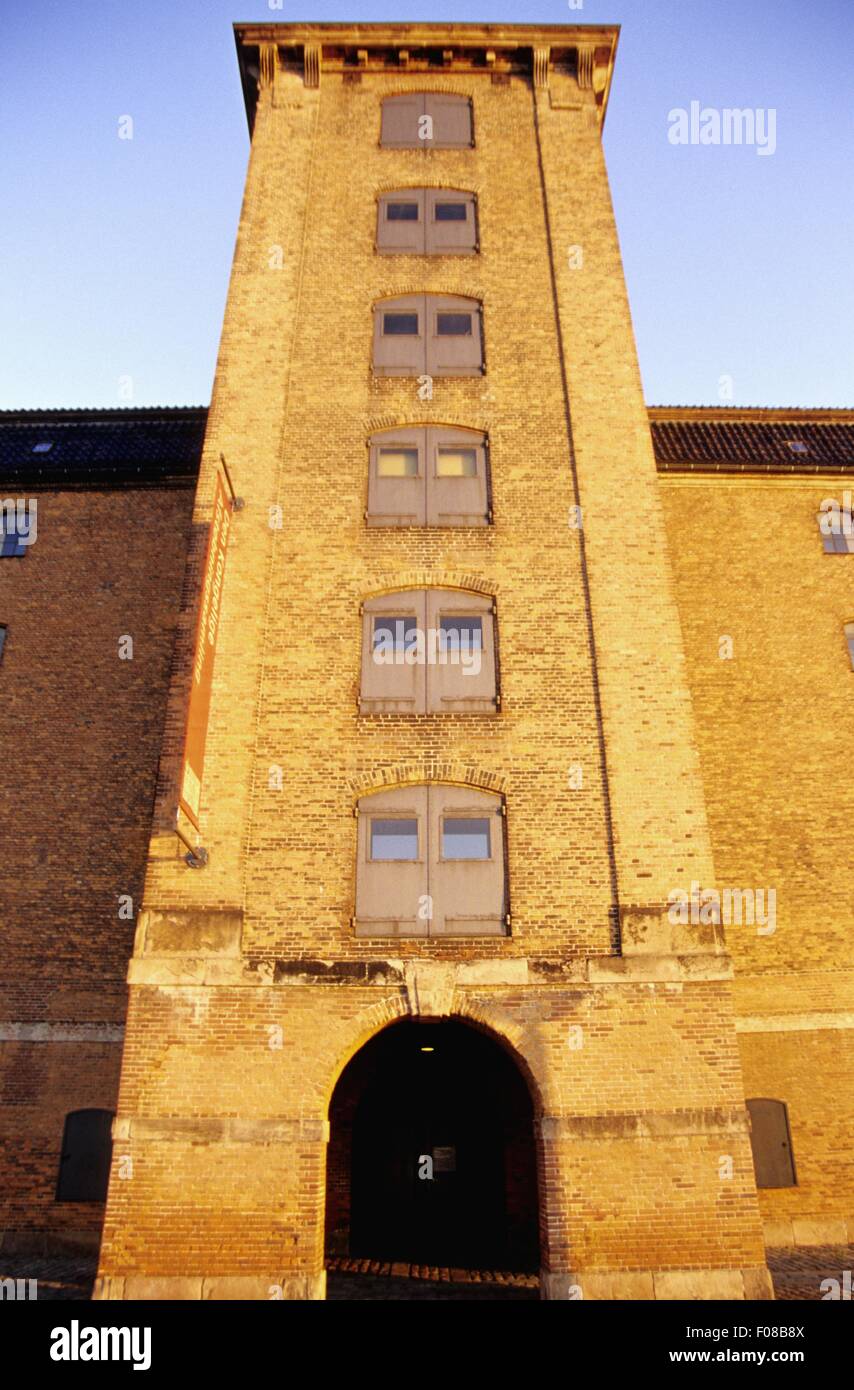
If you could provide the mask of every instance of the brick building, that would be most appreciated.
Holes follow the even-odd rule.
[[[612,27],[240,25],[235,32],[253,145],[210,411],[11,412],[0,418],[1,495],[37,499],[38,539],[17,545],[8,520],[0,573],[0,723],[16,758],[2,795],[3,1252],[100,1241],[99,1298],[323,1298],[327,1266],[347,1256],[399,1265],[531,1270],[545,1298],[770,1297],[767,1250],[844,1247],[852,1238],[850,933],[854,911],[841,884],[852,798],[839,764],[852,726],[854,537],[818,522],[827,498],[843,504],[854,466],[854,412],[645,408],[600,140],[618,35]],[[182,766],[200,608],[215,590],[219,611],[203,766]],[[224,575],[205,565],[214,508],[233,482]]]

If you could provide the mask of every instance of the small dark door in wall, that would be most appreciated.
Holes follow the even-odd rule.
[[[532,1105],[527,1086],[510,1056],[492,1039],[463,1024],[450,1021],[430,1023],[408,1021],[385,1030],[359,1052],[339,1079],[330,1109],[330,1185],[327,1227],[329,1248],[362,1257],[454,1267],[536,1269],[538,1261],[537,1184]],[[427,1176],[426,1159],[432,1159],[432,1178]]]
[[[772,1099],[757,1098],[746,1101],[751,1123],[751,1141],[757,1188],[778,1188],[796,1185],[794,1163],[786,1103]]]
[[[62,1201],[102,1202],[106,1200],[112,1149],[111,1131],[113,1116],[111,1111],[99,1109],[73,1111],[66,1116],[62,1144],[56,1199]]]

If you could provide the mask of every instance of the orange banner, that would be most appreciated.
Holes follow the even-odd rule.
[[[202,595],[196,637],[192,684],[190,694],[179,804],[195,828],[199,830],[199,812],[214,663],[223,589],[227,549],[231,520],[229,500],[221,475],[217,474],[213,514],[204,570]]]

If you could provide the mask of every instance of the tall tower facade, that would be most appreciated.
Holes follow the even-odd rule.
[[[715,923],[683,924],[667,909],[673,891],[715,879],[661,505],[601,144],[618,31],[607,27],[240,25],[235,32],[253,143],[194,514],[145,887],[137,931],[98,1296],[323,1298],[328,1259],[347,1254],[404,1262],[536,1269],[543,1297],[769,1297],[724,937]],[[213,675],[207,699],[198,696],[205,661]]]

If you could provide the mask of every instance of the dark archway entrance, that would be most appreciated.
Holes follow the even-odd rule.
[[[327,1256],[349,1256],[459,1268],[536,1270],[538,1266],[537,1171],[531,1096],[526,1082],[509,1054],[493,1039],[470,1026],[453,1021],[405,1021],[387,1028],[364,1046],[343,1071],[331,1100],[327,1187]]]

